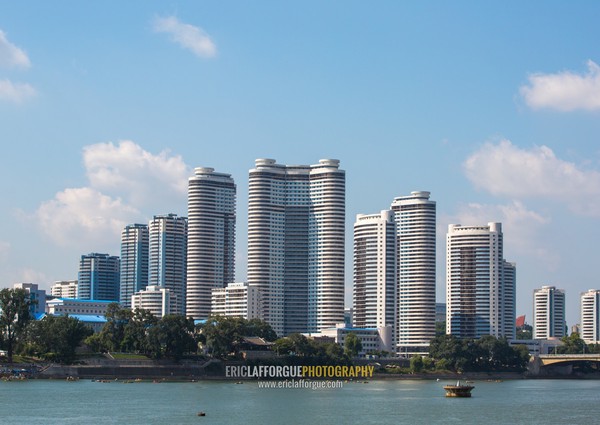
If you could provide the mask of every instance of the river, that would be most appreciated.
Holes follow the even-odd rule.
[[[475,381],[472,399],[445,399],[442,386],[450,381],[410,380],[374,380],[367,383],[344,382],[342,388],[326,389],[293,388],[279,389],[259,388],[256,381],[248,381],[242,384],[220,381],[140,383],[78,381],[36,380],[0,382],[0,424],[169,424],[312,424],[503,424],[574,424],[597,423],[600,417],[600,381],[594,380],[511,380],[500,382]],[[206,412],[206,416],[198,417],[200,411]]]

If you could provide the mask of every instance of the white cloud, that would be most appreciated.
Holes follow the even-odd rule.
[[[18,67],[27,68],[31,65],[28,57],[26,53],[21,49],[9,42],[4,32],[0,29],[0,66],[5,67]]]
[[[209,36],[200,28],[192,25],[183,23],[173,16],[167,17],[156,17],[153,23],[153,29],[157,32],[169,34],[171,39],[182,47],[191,51],[196,55],[200,57],[207,58],[214,57],[217,51],[216,46]]]
[[[176,204],[184,204],[187,192],[187,182],[191,172],[180,156],[174,156],[165,151],[155,155],[146,151],[132,141],[121,141],[116,145],[112,143],[100,143],[85,147],[83,151],[83,160],[89,182],[87,187],[65,189],[57,193],[53,199],[42,203],[35,213],[36,220],[45,234],[60,245],[80,245],[83,240],[87,249],[99,249],[97,245],[105,246],[118,243],[121,230],[127,224],[144,221],[151,215],[172,212]]]
[[[17,103],[21,103],[28,99],[36,95],[36,91],[31,85],[24,83],[14,83],[6,79],[2,79],[4,80],[0,80],[0,100],[5,100]]]
[[[129,202],[139,208],[145,206],[158,206],[167,203],[163,208],[168,207],[168,201],[177,198],[185,197],[187,192],[187,181],[192,172],[180,156],[171,156],[168,151],[163,151],[156,155],[146,151],[138,145],[131,141],[120,141],[118,145],[111,143],[101,143],[88,146],[84,148],[83,157],[86,173],[92,187],[115,196],[121,196]]]
[[[40,226],[49,237],[60,245],[77,245],[82,239],[88,244],[115,242],[114,238],[118,236],[124,226],[139,216],[139,211],[132,207],[124,204],[120,199],[114,199],[91,188],[68,188],[56,194],[54,199],[42,203],[36,212],[36,217]]]
[[[587,170],[576,164],[558,158],[548,146],[537,146],[528,150],[519,148],[506,139],[497,143],[487,143],[465,160],[463,166],[467,177],[475,186],[492,194],[513,199],[525,200],[531,198],[544,199],[555,202],[561,202],[572,211],[581,215],[600,217],[600,172],[593,170]]]
[[[554,74],[533,74],[528,77],[529,85],[525,85],[520,88],[520,92],[528,105],[533,109],[546,108],[555,109],[561,111],[570,111],[578,109],[591,110],[600,109],[600,67],[590,59],[587,63],[588,71],[584,76],[570,71],[565,71]]]

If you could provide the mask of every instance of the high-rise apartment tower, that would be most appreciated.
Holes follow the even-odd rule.
[[[176,297],[176,310],[172,313],[185,314],[186,261],[187,241],[187,218],[179,217],[175,214],[155,215],[149,224],[149,285],[164,287],[171,291],[171,297]]]
[[[397,290],[396,299],[397,307],[396,344],[398,352],[405,354],[418,354],[427,353],[430,341],[435,337],[436,275],[436,203],[430,200],[430,192],[424,191],[413,191],[410,195],[395,198],[391,206],[394,213],[397,232]]]
[[[258,159],[249,174],[248,263],[248,284],[258,286],[263,298],[263,317],[280,336],[296,332],[317,332],[324,328],[331,327],[344,321],[345,199],[345,172],[339,169],[339,160],[321,159],[317,165],[284,166],[271,159]]]
[[[186,314],[196,319],[205,319],[210,315],[211,307],[211,289],[216,288],[222,288],[234,281],[235,268],[236,186],[230,175],[216,172],[211,168],[195,168],[195,175],[189,178],[188,191],[188,237],[187,260]]]
[[[127,308],[131,308],[131,298],[133,294],[145,288],[148,284],[149,275],[148,272],[149,250],[149,234],[148,225],[142,224],[129,224],[123,230],[121,236],[121,259],[120,282],[120,302],[122,307]]]

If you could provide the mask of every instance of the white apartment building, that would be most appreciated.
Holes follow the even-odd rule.
[[[345,339],[349,333],[355,334],[361,342],[362,350],[358,353],[359,357],[363,357],[368,354],[374,352],[380,352],[385,351],[391,354],[395,348],[392,336],[392,326],[387,326],[375,328],[362,328],[346,327],[342,322],[334,327],[324,329],[317,333],[304,334],[305,336],[315,338],[325,337],[332,338],[338,344],[345,348]]]
[[[378,214],[366,215],[358,214],[354,226],[354,260],[352,326],[358,328],[374,328],[388,326],[394,327],[396,310],[396,228],[392,211],[382,211]]]
[[[565,336],[565,295],[564,291],[553,286],[542,286],[542,288],[533,290],[533,339],[538,339],[561,338]]]
[[[446,285],[446,332],[461,338],[478,338],[485,335],[500,337],[514,338],[515,332],[514,296],[516,277],[516,266],[503,260],[503,237],[501,223],[489,223],[483,226],[464,226],[457,224],[449,225],[447,236]]]
[[[216,288],[212,290],[211,315],[232,316],[248,319],[261,318],[262,303],[259,288],[255,285],[249,285],[246,283],[243,282],[239,283],[231,283],[223,288]]]
[[[198,319],[205,319],[209,316],[211,308],[211,290],[215,288],[222,288],[235,279],[235,260],[236,186],[230,174],[218,173],[212,168],[199,167],[195,169],[195,175],[189,178],[188,187],[188,229],[186,304],[186,316]]]
[[[149,285],[144,289],[136,293],[131,296],[131,307],[134,311],[136,308],[148,310],[159,319],[168,314],[176,314],[179,303],[176,298],[177,294],[172,294],[170,289],[156,285]]]
[[[66,281],[56,281],[51,287],[51,296],[58,298],[77,298],[77,294],[78,282],[77,280],[68,280]]]
[[[271,159],[258,159],[249,174],[248,247],[248,283],[259,287],[263,296],[264,308],[264,318],[280,336],[296,332],[315,332],[334,325],[344,321],[345,204],[345,172],[339,169],[339,160],[325,159],[314,165],[282,165]]]
[[[600,344],[600,290],[591,289],[581,294],[581,324],[580,322],[581,338],[588,344]]]
[[[424,191],[414,191],[409,195],[395,198],[391,206],[394,212],[397,232],[397,294],[396,343],[398,352],[404,354],[423,354],[428,352],[429,343],[435,336],[436,290],[436,202],[430,200],[430,192]]]

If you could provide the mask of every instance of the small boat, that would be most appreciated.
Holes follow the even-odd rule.
[[[206,413],[203,411],[199,411],[201,412],[198,412],[197,416],[206,416]]]
[[[443,387],[446,392],[446,397],[471,397],[471,392],[474,387],[473,385],[461,385],[459,380],[455,385],[447,385]]]

